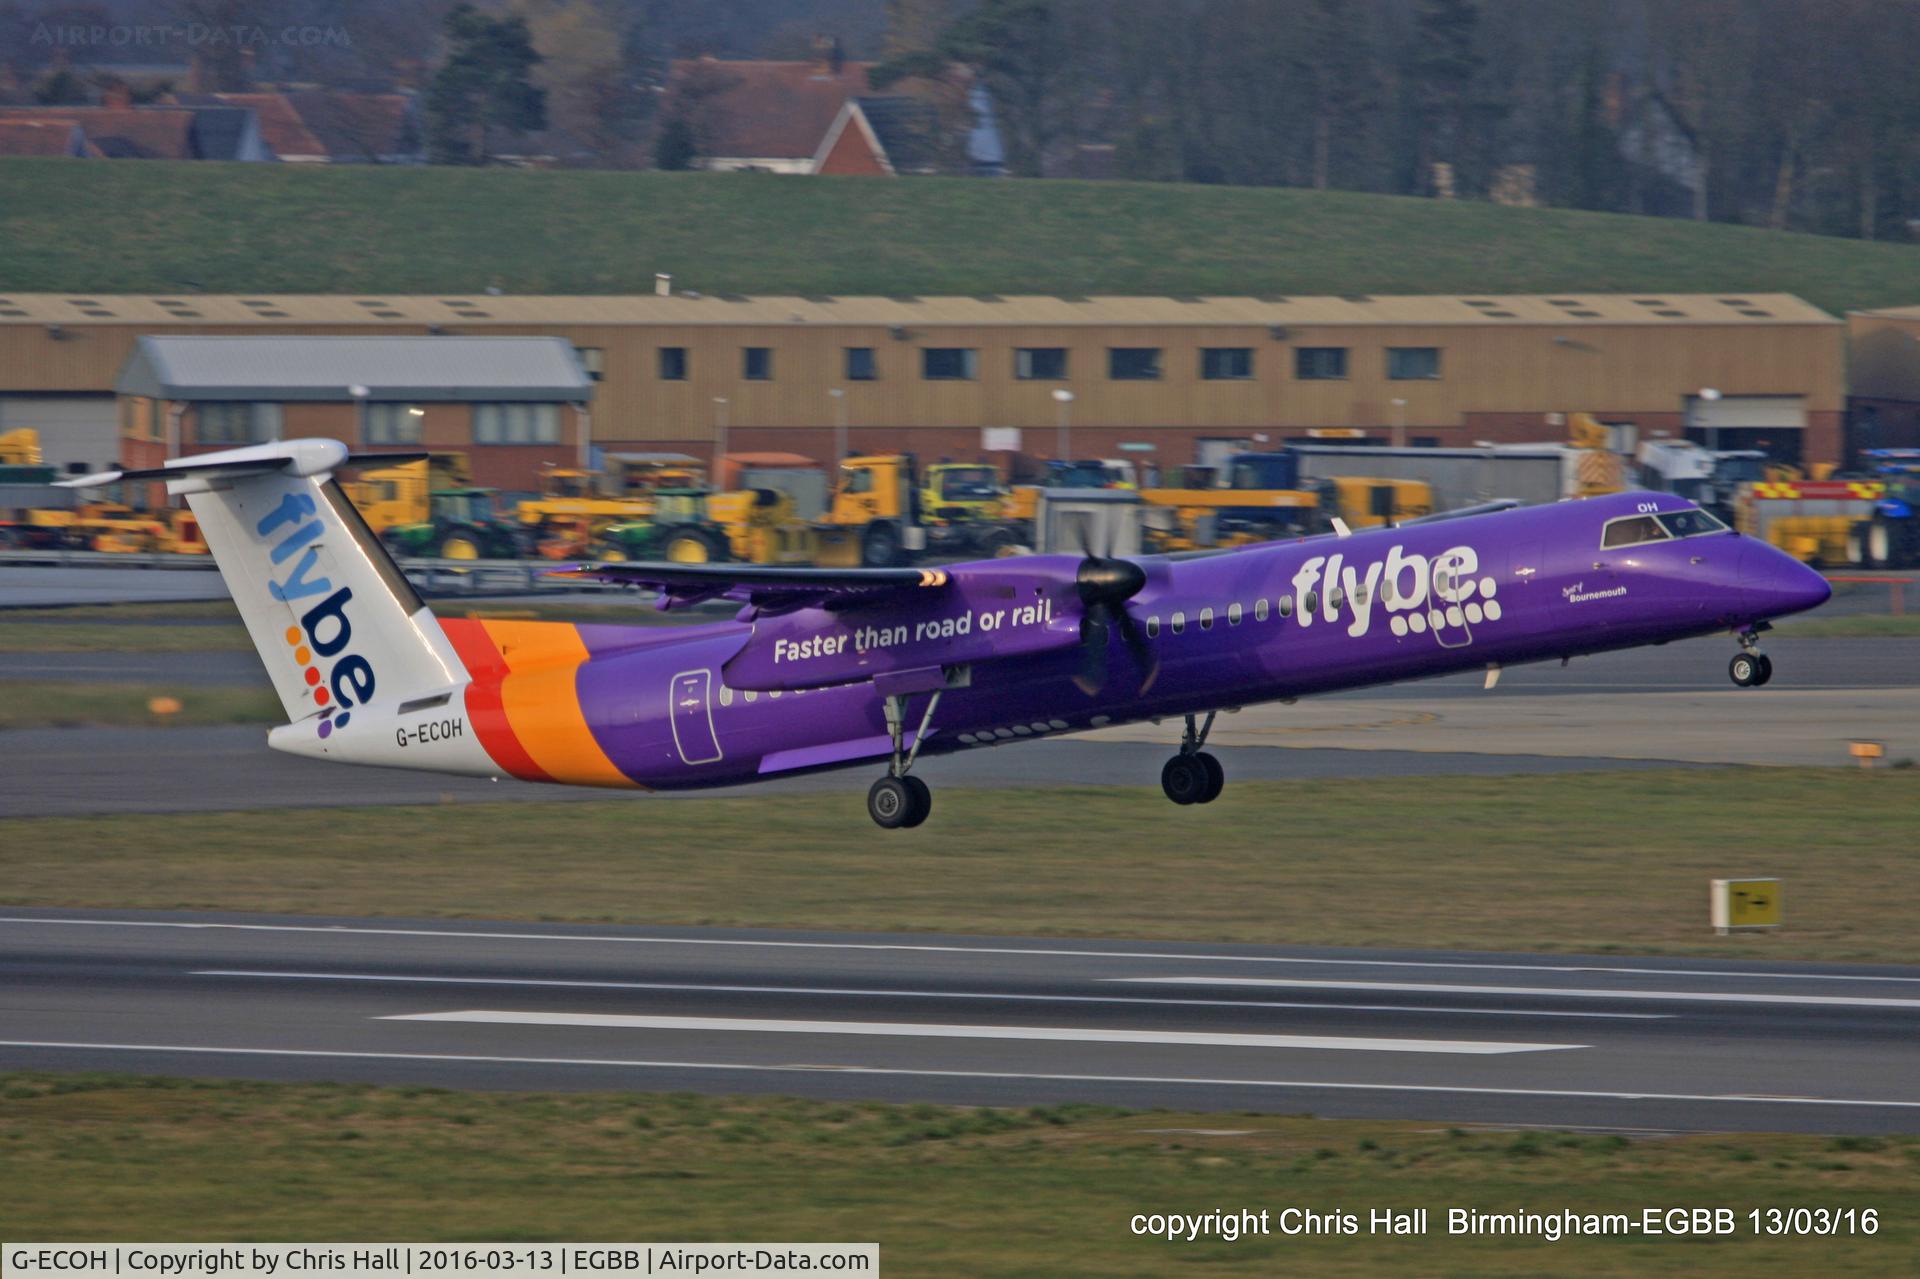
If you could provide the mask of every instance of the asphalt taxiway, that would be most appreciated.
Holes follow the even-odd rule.
[[[1920,968],[1406,951],[1343,951],[1174,943],[9,909],[0,916],[0,1067],[301,1079],[345,1079],[477,1088],[691,1090],[1012,1105],[1077,1099],[1135,1106],[1654,1129],[1920,1132]]]

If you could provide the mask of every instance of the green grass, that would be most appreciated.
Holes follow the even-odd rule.
[[[1208,808],[1174,808],[1152,787],[938,792],[929,825],[913,833],[879,831],[866,820],[858,793],[365,808],[275,812],[276,839],[262,842],[254,812],[0,820],[0,903],[18,904],[1043,934],[1364,946],[1385,945],[1710,954],[1749,957],[1920,962],[1920,935],[1909,925],[1920,770],[1727,769],[1233,784]],[[1735,873],[1784,876],[1788,927],[1778,935],[1713,938],[1707,927],[1707,880]]]
[[[1680,221],[1304,190],[1050,181],[808,179],[764,175],[624,173],[144,162],[136,165],[0,159],[0,287],[9,291],[466,293],[493,284],[510,293],[647,293],[655,271],[672,271],[680,287],[750,293],[1310,294],[1565,291],[1792,292],[1830,310],[1912,303],[1920,294],[1920,248]]]
[[[1614,1135],[1439,1128],[1399,1123],[1123,1111],[1082,1105],[1009,1110],[692,1095],[461,1093],[425,1088],[13,1074],[0,1076],[0,1132],[9,1237],[107,1242],[149,1240],[878,1240],[885,1275],[999,1277],[1220,1275],[1594,1275],[1807,1273],[1870,1276],[1904,1273],[1920,1243],[1920,1139],[1700,1134],[1630,1141]],[[1828,1239],[1617,1237],[1572,1241],[1446,1236],[1442,1210],[1425,1237],[1307,1235],[1174,1244],[1130,1234],[1136,1212],[1304,1208],[1367,1213],[1372,1207],[1633,1213],[1650,1206],[1709,1205],[1748,1208],[1813,1204],[1878,1212],[1879,1234]]]
[[[0,653],[86,653],[109,652],[136,653],[192,653],[250,650],[254,647],[241,624],[171,625],[100,622],[30,622],[6,620],[6,615],[0,615]]]
[[[192,726],[244,723],[278,723],[285,719],[277,696],[268,688],[187,687],[179,688],[109,682],[0,680],[0,730],[98,725],[117,726],[139,725]],[[165,697],[181,703],[178,712],[155,714],[148,705],[155,699]]]

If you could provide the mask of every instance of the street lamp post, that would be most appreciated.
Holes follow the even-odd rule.
[[[1058,415],[1056,450],[1058,459],[1064,463],[1070,460],[1069,441],[1071,406],[1075,397],[1071,391],[1062,388],[1053,390],[1052,396],[1059,406]]]
[[[356,406],[356,448],[363,448],[367,447],[368,407],[369,388],[361,384],[354,384],[348,388]]]
[[[713,481],[717,488],[720,481],[721,462],[726,452],[726,441],[728,426],[728,401],[726,397],[716,396],[712,399],[715,406],[715,420],[713,470]]]
[[[1695,408],[1696,419],[1700,416],[1699,403],[1711,404],[1721,399],[1723,394],[1716,388],[1703,386],[1698,393]],[[1710,416],[1704,428],[1707,436],[1707,447],[1709,451],[1716,451],[1718,445],[1717,426],[1713,424]]]
[[[828,393],[834,402],[835,428],[834,461],[836,467],[844,460],[848,453],[848,430],[846,392],[843,388],[831,388]]]
[[[1392,446],[1397,449],[1402,449],[1406,447],[1405,420],[1406,399],[1396,397],[1391,400],[1394,410],[1394,420],[1392,438]]]

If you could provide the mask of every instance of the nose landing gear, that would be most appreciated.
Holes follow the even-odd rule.
[[[867,799],[868,815],[883,829],[913,828],[923,823],[930,813],[932,800],[929,786],[909,773],[941,696],[941,690],[936,689],[931,694],[912,747],[904,748],[905,696],[890,695],[885,698],[884,709],[892,751],[888,775],[876,781],[870,789]]]
[[[1773,673],[1773,664],[1770,657],[1760,651],[1757,631],[1749,629],[1738,635],[1743,651],[1730,660],[1729,672],[1732,682],[1739,687],[1762,687],[1769,682]]]
[[[1179,754],[1170,759],[1162,769],[1161,785],[1168,799],[1179,805],[1206,804],[1218,798],[1224,787],[1224,769],[1215,756],[1201,750],[1218,712],[1210,712],[1198,728],[1193,714],[1185,716],[1185,728]]]

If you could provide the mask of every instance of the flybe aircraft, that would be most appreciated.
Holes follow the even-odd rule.
[[[848,766],[885,767],[868,794],[869,816],[886,829],[920,825],[932,803],[915,765],[939,756],[1135,721],[1181,720],[1186,728],[1160,779],[1175,804],[1209,803],[1222,791],[1222,765],[1204,749],[1216,714],[1250,704],[1480,669],[1492,685],[1502,667],[1728,632],[1732,683],[1760,688],[1773,674],[1758,641],[1771,619],[1819,606],[1831,592],[1821,575],[1676,496],[1638,492],[1529,508],[1506,507],[1186,557],[1038,555],[929,568],[830,569],[629,563],[585,565],[560,572],[651,589],[667,609],[723,598],[741,605],[733,620],[674,627],[440,618],[426,607],[333,478],[350,458],[340,442],[307,438],[178,459],[153,472],[108,472],[73,484],[159,477],[192,508],[291,721],[268,734],[271,748],[323,760],[555,783],[648,789],[716,787]]]

